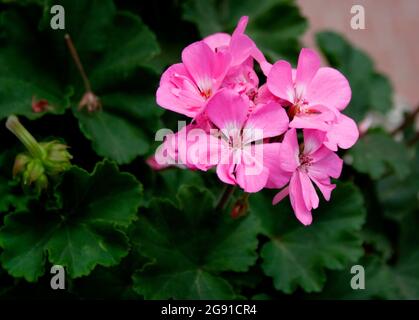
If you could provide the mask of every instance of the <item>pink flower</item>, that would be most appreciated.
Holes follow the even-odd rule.
[[[176,64],[170,67],[163,73],[157,93],[157,103],[164,108],[183,114],[189,117],[195,117],[202,111],[208,99],[219,89],[224,78],[227,73],[232,58],[228,52],[213,52],[205,42],[200,41],[192,44],[185,48],[182,53],[182,63]]]
[[[333,152],[323,145],[324,133],[316,130],[312,130],[308,129],[304,130],[304,146],[301,152],[300,150],[295,129],[290,129],[285,135],[282,143],[280,147],[280,152],[278,160],[281,169],[292,174],[289,185],[278,193],[273,200],[273,204],[276,204],[289,194],[292,207],[298,220],[305,225],[311,224],[312,220],[311,210],[318,208],[319,200],[313,182],[320,190],[326,200],[330,200],[331,193],[336,185],[330,183],[330,177],[335,178],[339,177],[342,169],[343,161]]]
[[[357,124],[350,118],[343,114],[339,113],[336,118],[334,122],[331,123],[326,133],[325,138],[324,145],[328,148],[333,151],[337,151],[339,147],[343,149],[348,149],[353,146],[359,137],[359,130]]]
[[[192,118],[199,116],[204,110],[209,99],[222,88],[230,88],[242,94],[246,94],[252,98],[256,94],[259,80],[253,68],[253,59],[257,60],[263,69],[267,63],[265,58],[255,44],[244,32],[248,21],[248,17],[242,17],[237,27],[231,36],[224,33],[218,33],[207,37],[203,40],[194,43],[185,48],[182,53],[182,63],[172,65],[163,73],[157,93],[157,103],[162,107],[185,115]]]
[[[351,119],[339,113],[348,105],[351,98],[351,90],[347,79],[338,71],[332,68],[326,67],[320,67],[320,59],[314,51],[309,49],[302,49],[299,56],[297,69],[294,71],[289,63],[283,60],[276,62],[273,66],[269,73],[267,81],[268,88],[274,95],[287,102],[289,109],[288,113],[291,119],[290,128],[316,129],[326,132],[326,141],[330,142],[326,145],[336,151],[338,145],[343,148],[348,148],[352,146],[358,138],[358,131],[355,122]]]
[[[248,23],[248,16],[243,16],[239,21],[237,26],[232,35],[224,33],[216,33],[203,39],[214,51],[229,51],[231,55],[232,59],[231,67],[236,67],[246,62],[246,60],[251,60],[255,59],[261,66],[261,68],[266,75],[271,67],[262,53],[251,38],[244,34],[246,28]]]
[[[204,163],[200,164],[194,154],[190,151],[196,142],[196,138],[206,134],[204,130],[197,124],[184,125],[178,132],[166,135],[163,143],[156,150],[155,155],[148,159],[149,166],[155,170],[161,170],[172,166],[176,166],[181,168],[185,168],[193,170],[197,169],[197,166],[203,170],[207,170],[208,166]],[[201,147],[205,149],[205,146]]]
[[[213,134],[209,140],[209,151],[201,154],[201,163],[210,163],[217,166],[217,175],[224,182],[229,184],[238,185],[247,192],[256,192],[265,187],[269,177],[269,169],[276,161],[279,155],[279,143],[265,143],[264,139],[277,136],[285,132],[288,126],[288,119],[283,108],[278,103],[270,103],[249,114],[249,102],[247,98],[231,90],[226,89],[219,92],[209,101],[206,110],[209,120],[217,128],[218,135]],[[210,159],[216,159],[215,163]]]

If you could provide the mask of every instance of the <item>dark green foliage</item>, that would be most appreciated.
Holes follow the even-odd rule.
[[[161,73],[168,65],[179,62],[182,48],[206,35],[216,32],[231,32],[242,15],[249,15],[248,33],[271,62],[283,57],[295,63],[301,46],[299,39],[308,26],[293,0],[130,1],[118,0],[12,1],[0,0],[0,297],[151,299],[281,299],[290,297],[316,299],[419,299],[418,211],[419,153],[403,139],[399,141],[381,129],[368,131],[349,152],[341,154],[347,161],[330,202],[322,201],[318,209],[313,211],[313,224],[306,228],[295,219],[288,198],[276,206],[270,205],[274,193],[266,190],[250,197],[248,214],[235,220],[230,217],[231,204],[243,194],[237,189],[225,209],[214,210],[223,186],[212,171],[206,173],[173,168],[158,172],[151,170],[144,161],[156,148],[154,133],[164,126],[176,131],[175,122],[181,118],[165,112],[154,101]],[[388,79],[376,71],[370,58],[336,33],[325,32],[317,35],[318,46],[330,65],[338,69],[349,79],[352,90],[352,100],[345,113],[360,122],[369,111],[387,112],[392,106],[392,88]],[[17,140],[4,127],[5,119],[12,114],[18,115],[27,128],[40,141],[56,135],[66,141],[74,158],[72,168],[52,181],[47,191],[39,196],[23,190],[12,176],[13,158],[23,150]],[[103,109],[93,113],[77,108],[86,90],[64,40],[64,33],[70,33],[91,83],[92,90],[100,99]],[[54,264],[64,265],[67,275],[66,293],[51,291],[49,268]],[[66,12],[66,31],[50,30],[51,3],[64,5]],[[351,267],[356,264],[364,266],[366,273],[366,290],[351,290]],[[30,108],[33,101],[46,100],[49,108],[44,112],[36,113]]]

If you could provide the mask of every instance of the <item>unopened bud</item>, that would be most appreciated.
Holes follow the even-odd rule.
[[[98,97],[92,92],[88,90],[83,96],[79,104],[79,110],[86,108],[89,113],[94,112],[98,110],[101,110],[102,106],[100,101]]]
[[[64,171],[68,170],[71,166],[72,155],[68,152],[68,147],[58,141],[54,141],[39,143],[34,138],[23,126],[15,116],[10,116],[6,122],[6,126],[25,146],[27,151],[17,155],[13,168],[13,176],[20,179],[24,187],[33,186],[37,192],[40,192],[48,187],[48,177],[53,177]]]
[[[249,195],[250,194],[246,193],[236,201],[232,209],[231,213],[231,217],[234,219],[236,219],[243,216],[247,213],[249,207],[248,200]]]
[[[41,147],[45,150],[46,155],[43,162],[47,172],[50,175],[56,175],[64,171],[68,170],[71,166],[71,162],[72,156],[68,151],[68,146],[61,143],[57,141],[50,141],[52,142],[40,143]]]

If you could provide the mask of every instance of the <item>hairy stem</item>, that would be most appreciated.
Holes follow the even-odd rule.
[[[81,62],[77,51],[75,47],[69,34],[66,34],[64,37],[71,55],[76,65],[83,80],[86,92],[91,92],[91,85],[89,80],[86,74],[83,66]]]
[[[26,129],[20,122],[16,116],[12,115],[8,117],[6,124],[7,129],[13,133],[22,143],[33,157],[37,158],[42,159],[44,155],[44,151],[33,136]]]
[[[235,186],[231,185],[226,185],[222,194],[217,204],[215,209],[216,211],[220,211],[224,209],[224,208],[228,202],[235,190]]]

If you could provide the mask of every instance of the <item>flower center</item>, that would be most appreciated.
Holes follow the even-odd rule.
[[[212,94],[212,82],[210,78],[207,77],[205,78],[200,79],[197,84],[201,95],[203,97],[206,99],[210,98]]]
[[[310,113],[310,109],[308,107],[308,102],[302,98],[301,99],[297,97],[294,102],[289,108],[288,114],[291,120],[296,115],[305,114]]]
[[[300,154],[299,158],[300,162],[300,167],[306,170],[306,169],[312,165],[312,163],[313,159],[309,156],[305,154]]]

